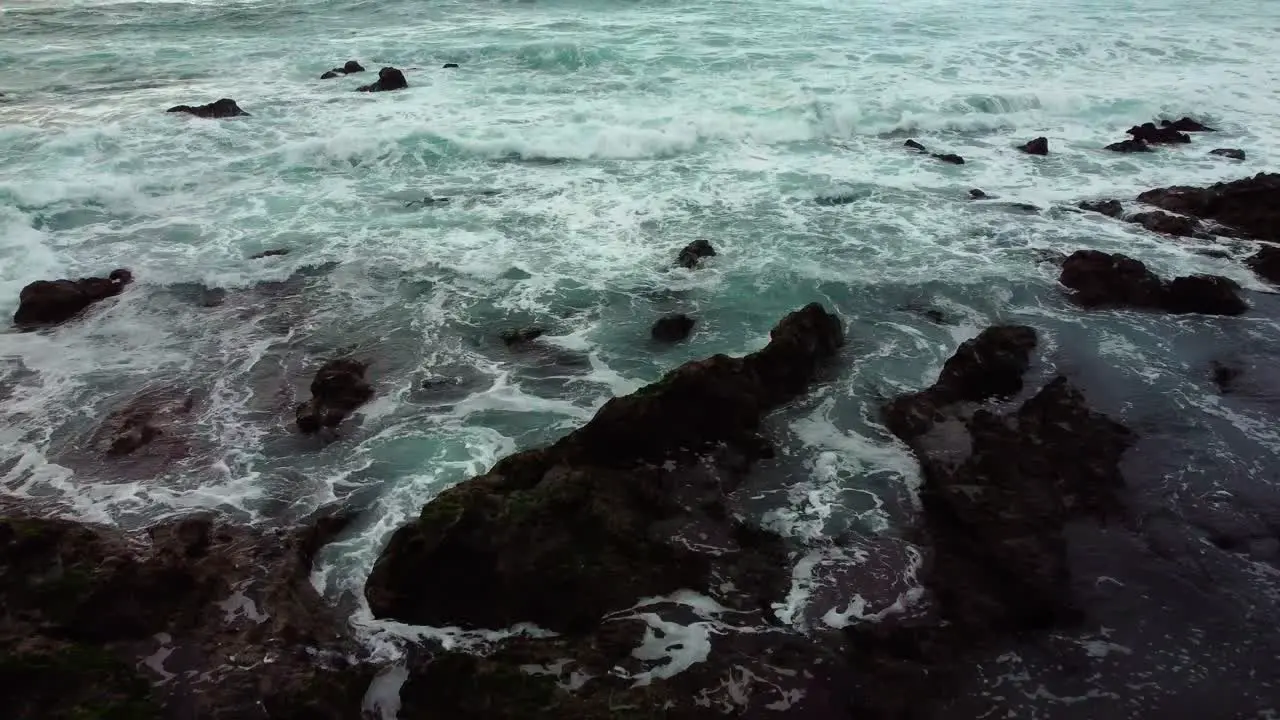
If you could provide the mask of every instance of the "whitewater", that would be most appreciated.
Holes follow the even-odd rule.
[[[1234,250],[1215,255],[1208,240],[1170,240],[1068,206],[1175,184],[1202,185],[1275,169],[1280,152],[1280,5],[1236,0],[901,2],[504,0],[474,2],[208,1],[127,2],[7,0],[0,13],[0,315],[12,316],[21,289],[33,280],[95,276],[126,266],[137,276],[129,291],[53,332],[0,334],[0,474],[4,493],[59,513],[136,528],[200,508],[254,523],[287,523],[332,503],[364,510],[356,524],[324,552],[314,580],[331,599],[346,603],[370,648],[393,658],[405,636],[469,642],[465,633],[374,621],[360,591],[387,537],[441,490],[484,471],[509,453],[549,443],[586,422],[608,398],[633,391],[687,360],[761,349],[778,317],[817,300],[844,320],[850,363],[770,420],[780,457],[755,477],[750,503],[758,521],[794,538],[862,537],[868,548],[911,517],[919,471],[912,453],[879,423],[884,400],[930,384],[956,345],[994,322],[1023,322],[1043,332],[1039,377],[1070,371],[1099,410],[1141,429],[1176,416],[1176,429],[1149,434],[1136,453],[1166,468],[1170,493],[1220,477],[1276,478],[1280,402],[1225,403],[1200,370],[1222,351],[1280,352],[1274,312],[1218,331],[1216,344],[1204,344],[1205,317],[1082,313],[1063,299],[1045,252],[1094,248],[1133,254],[1163,276],[1208,271],[1265,290]],[[780,619],[797,627],[840,627],[911,601],[911,589],[880,599],[843,597],[826,582],[867,555],[827,549],[801,557]],[[345,423],[335,443],[296,434],[292,414],[320,363],[346,353],[368,359],[377,398]],[[194,397],[189,439],[133,457],[106,460],[93,450],[100,420],[141,394]],[[1135,123],[1190,114],[1219,129],[1211,142],[1131,156],[1101,151]],[[166,107],[234,98],[251,116],[217,121],[164,113]],[[673,311],[697,318],[692,338],[672,347],[651,342],[649,325]],[[394,93],[354,93],[382,65],[404,69],[410,88]],[[538,354],[512,354],[499,334],[531,325],[547,329]],[[672,264],[682,246],[709,239],[719,254],[694,271]],[[903,150],[907,138],[966,159],[957,167]],[[354,58],[374,72],[321,81],[320,74]],[[1030,158],[1015,147],[1042,135],[1053,152]],[[1209,147],[1245,148],[1242,163],[1207,155]],[[997,200],[971,201],[974,187]],[[273,248],[288,255],[248,259]]]

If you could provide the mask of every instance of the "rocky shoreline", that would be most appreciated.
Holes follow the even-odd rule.
[[[589,422],[550,446],[509,455],[486,473],[442,492],[391,537],[364,589],[374,616],[412,624],[492,630],[530,622],[547,633],[512,637],[479,655],[427,644],[410,649],[402,670],[400,718],[701,718],[706,717],[973,718],[1000,705],[973,692],[973,669],[1012,643],[1035,643],[1100,620],[1110,609],[1081,587],[1083,538],[1095,532],[1154,549],[1171,568],[1206,563],[1196,538],[1230,557],[1246,554],[1280,574],[1280,521],[1264,503],[1248,521],[1156,524],[1135,497],[1125,459],[1140,433],[1091,408],[1086,393],[1067,375],[1031,382],[1041,337],[1032,326],[996,325],[960,345],[931,386],[887,401],[880,419],[917,457],[923,474],[917,522],[904,538],[923,552],[915,603],[875,621],[804,634],[777,619],[800,547],[736,514],[731,498],[755,465],[774,456],[762,424],[766,414],[805,394],[846,361],[844,322],[816,303],[779,320],[766,347],[743,357],[716,356],[682,365],[657,382],[605,404]],[[320,513],[297,527],[244,527],[207,514],[179,518],[138,533],[38,515],[5,500],[0,515],[0,691],[10,718],[356,718],[366,714],[365,692],[380,671],[353,636],[345,613],[326,602],[310,583],[312,559],[352,518]],[[1177,220],[1127,219],[1173,237],[1196,233],[1252,244],[1246,264],[1266,282],[1280,282],[1280,174],[1261,175],[1208,188],[1158,188],[1135,198]],[[1162,280],[1133,258],[1083,249],[1062,261],[1063,289],[1082,309],[1232,315],[1251,313],[1250,293],[1223,277],[1193,276]],[[118,269],[108,277],[36,283],[24,290],[14,324],[29,330],[67,322],[127,290],[132,274]],[[349,413],[374,395],[361,362],[340,358],[321,367],[296,420],[301,432],[335,431]],[[165,419],[189,410],[146,410],[119,419],[102,447],[124,456],[167,434]],[[666,673],[651,648],[698,642],[704,654],[682,672]],[[1268,701],[1224,686],[1218,702],[1226,717],[1254,717]],[[1185,142],[1169,134],[1209,129],[1172,124],[1131,129],[1138,142]],[[691,269],[717,252],[703,240],[679,252],[677,263]],[[1156,600],[1136,594],[1128,613],[1157,612]],[[666,636],[692,619],[705,633],[698,638]],[[1087,206],[1119,219],[1124,205],[1110,200]],[[1140,585],[1145,568],[1134,566],[1112,580]],[[1265,629],[1255,640],[1264,651],[1280,643]],[[515,346],[536,342],[536,332],[522,331]]]

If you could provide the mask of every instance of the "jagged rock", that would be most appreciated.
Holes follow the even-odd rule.
[[[1111,200],[1088,201],[1084,201],[1078,204],[1078,207],[1084,210],[1100,213],[1109,217],[1118,218],[1123,212],[1123,206],[1118,200],[1110,199]]]
[[[1060,279],[1063,285],[1074,290],[1073,299],[1084,308],[1129,307],[1179,313],[1237,315],[1247,311],[1248,305],[1237,295],[1238,285],[1226,278],[1204,275],[1179,277],[1165,283],[1141,262],[1121,254],[1113,254],[1092,250],[1082,250],[1074,253],[1064,263]]]
[[[188,517],[151,528],[148,543],[113,528],[61,520],[24,517],[8,506],[0,514],[0,602],[6,609],[0,621],[0,687],[4,687],[5,717],[20,720],[57,717],[116,718],[205,717],[226,720],[263,715],[334,720],[357,717],[369,676],[343,659],[358,652],[344,619],[326,605],[310,584],[310,565],[316,550],[345,525],[341,518],[326,518],[295,531],[253,529],[219,524],[207,516]],[[161,664],[168,677],[150,674],[145,658]]]
[[[1108,145],[1103,149],[1115,152],[1128,153],[1144,153],[1153,151],[1145,142],[1140,139],[1128,139]]]
[[[505,345],[509,347],[514,347],[526,344],[544,335],[546,331],[543,327],[531,327],[503,331],[500,336]]]
[[[328,362],[319,369],[310,387],[313,398],[297,406],[296,419],[299,430],[306,434],[313,434],[324,428],[335,428],[354,410],[370,400],[375,392],[364,377],[367,364],[351,359],[339,359]]]
[[[716,251],[712,245],[706,240],[700,239],[692,242],[680,251],[677,258],[677,264],[686,268],[692,269],[698,265],[703,258],[716,256]]]
[[[198,117],[210,119],[218,119],[241,116],[249,116],[249,114],[241,109],[233,99],[223,98],[206,105],[198,106],[179,105],[168,109],[168,113],[186,113]]]
[[[1219,223],[1233,229],[1246,237],[1261,240],[1280,241],[1280,174],[1259,173],[1256,177],[1216,184],[1205,188],[1178,186],[1151,190],[1138,195],[1139,201],[1173,212]]]
[[[377,562],[365,589],[374,616],[422,624],[499,628],[523,621],[568,635],[590,633],[607,613],[628,608],[641,598],[660,596],[682,588],[708,592],[726,607],[761,608],[785,593],[790,581],[786,564],[777,561],[777,537],[750,529],[727,517],[723,502],[752,460],[772,452],[758,434],[763,414],[801,392],[842,343],[841,323],[815,303],[785,317],[774,329],[767,347],[740,359],[720,355],[681,366],[653,385],[606,403],[588,423],[551,446],[508,456],[488,473],[448,489],[426,505],[417,521],[396,531]],[[724,550],[710,554],[679,538],[683,527],[703,538],[698,545],[719,537]],[[732,582],[709,587],[712,569]]]
[[[390,91],[408,88],[408,84],[401,70],[393,67],[384,67],[379,72],[379,77],[376,82],[359,87],[356,91],[365,92],[375,92]]]
[[[1026,143],[1019,148],[1024,152],[1030,154],[1043,156],[1048,154],[1048,142],[1046,137],[1038,137]]]
[[[1135,214],[1125,219],[1130,222],[1141,225],[1149,230],[1159,233],[1181,237],[1190,237],[1204,233],[1200,222],[1193,218],[1156,211]]]
[[[1275,284],[1280,284],[1280,246],[1268,244],[1262,244],[1257,252],[1246,259],[1246,264],[1259,276]]]
[[[662,317],[656,321],[651,330],[651,337],[655,340],[662,342],[671,343],[682,341],[690,335],[695,324],[695,320],[684,314],[675,314]]]
[[[344,75],[363,72],[366,70],[356,60],[349,60],[340,68],[335,68],[324,73],[320,79],[330,79]]]
[[[1189,136],[1171,127],[1158,127],[1153,123],[1144,123],[1143,125],[1131,127],[1126,132],[1137,140],[1150,144],[1170,144],[1191,143]]]
[[[20,293],[19,306],[13,317],[13,323],[20,328],[28,329],[60,324],[75,317],[91,305],[107,298],[119,295],[132,280],[132,273],[125,269],[118,269],[111,272],[108,278],[93,277],[76,280],[36,281],[24,287]]]
[[[249,259],[261,259],[269,257],[282,256],[286,255],[290,253],[290,249],[271,249],[251,255]]]
[[[1161,120],[1161,126],[1175,131],[1184,132],[1216,132],[1213,128],[1208,127],[1188,117],[1184,117],[1175,121],[1171,121],[1167,119]]]
[[[1209,154],[1212,155],[1226,157],[1230,159],[1239,160],[1241,161],[1246,160],[1246,154],[1243,150],[1230,148],[1218,148],[1210,151]]]

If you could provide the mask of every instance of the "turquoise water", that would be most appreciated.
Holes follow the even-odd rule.
[[[1060,205],[1171,184],[1215,182],[1273,168],[1280,149],[1280,4],[1238,1],[1162,0],[1123,7],[1094,0],[1031,1],[772,2],[16,2],[0,6],[0,312],[11,313],[26,282],[132,268],[138,283],[84,320],[49,333],[0,335],[5,399],[0,464],[7,492],[53,501],[85,516],[133,525],[192,508],[214,508],[263,522],[294,517],[335,499],[371,509],[360,528],[329,552],[318,581],[334,595],[359,589],[383,539],[443,487],[481,471],[506,453],[552,440],[585,421],[608,396],[631,391],[686,359],[758,349],[782,314],[817,299],[843,316],[851,341],[833,378],[773,422],[784,455],[756,481],[758,517],[799,538],[890,532],[908,513],[915,462],[875,421],[882,399],[927,384],[956,345],[993,321],[1025,321],[1047,334],[1039,372],[1071,371],[1095,389],[1095,405],[1140,425],[1178,414],[1186,423],[1169,450],[1191,474],[1211,462],[1239,473],[1269,473],[1280,445],[1267,407],[1218,404],[1200,372],[1216,348],[1252,348],[1276,335],[1273,322],[1105,314],[1086,317],[1063,301],[1037,249],[1120,248],[1163,272],[1210,271],[1261,287],[1237,260],[1205,258],[1202,241],[1171,242],[1102,218],[1071,213]],[[105,463],[86,449],[101,418],[141,391],[177,387],[197,394],[186,456],[171,463]],[[379,395],[326,447],[292,433],[292,408],[321,361],[348,350],[370,360]],[[1138,157],[1099,152],[1133,123],[1190,112],[1222,130],[1193,144]],[[371,74],[321,81],[319,74],[348,60],[404,68],[411,88],[398,93],[353,93]],[[693,339],[672,349],[653,346],[647,328],[659,315],[680,310],[699,319]],[[808,606],[813,580],[800,573],[786,617],[799,624],[850,617],[844,605]],[[166,114],[164,108],[233,97],[252,117],[215,122]],[[549,329],[543,352],[513,355],[496,337],[502,330],[533,323]],[[712,241],[720,255],[693,273],[671,266],[678,249],[698,237]],[[902,151],[908,136],[969,161],[954,167]],[[1051,156],[1031,159],[1013,148],[1038,134],[1050,138]],[[1042,212],[967,200],[972,187]],[[1245,148],[1243,164],[1206,155],[1218,146]],[[228,291],[222,306],[201,302],[214,287]],[[246,259],[268,248],[289,248],[287,257]],[[940,309],[946,324],[923,318],[920,308]],[[428,195],[450,202],[407,206]]]

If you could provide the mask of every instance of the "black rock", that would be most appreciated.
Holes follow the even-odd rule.
[[[321,80],[336,78],[343,74],[338,71],[334,70],[324,72],[320,77]]]
[[[850,204],[857,201],[858,196],[854,194],[846,194],[844,195],[831,195],[815,196],[814,201],[817,205],[824,206],[836,206]]]
[[[376,82],[356,88],[359,92],[375,92],[390,91],[408,88],[408,84],[403,74],[399,69],[392,67],[384,67],[379,72],[379,78]]]
[[[1146,143],[1139,139],[1129,139],[1123,141],[1117,142],[1107,146],[1104,149],[1115,152],[1128,153],[1137,153],[1154,152]]]
[[[1214,360],[1211,362],[1212,380],[1223,394],[1229,394],[1234,388],[1234,383],[1244,371],[1241,368]]]
[[[333,428],[339,425],[352,411],[372,399],[374,390],[364,377],[367,364],[351,359],[339,359],[327,363],[319,369],[311,385],[312,398],[296,407],[296,419],[299,430],[306,434],[313,434],[324,428]]]
[[[960,156],[956,154],[945,153],[941,154],[935,152],[932,157],[946,163],[961,165],[965,164],[965,160]]]
[[[525,344],[532,341],[545,334],[546,330],[540,327],[530,327],[503,331],[499,336],[508,347],[512,347]]]
[[[989,199],[989,196],[985,192],[980,189],[973,189],[969,190],[969,195],[971,199],[979,200],[982,199]]]
[[[1246,264],[1259,276],[1274,284],[1280,284],[1280,246],[1269,244],[1262,244],[1257,252],[1246,259]]]
[[[916,150],[922,152],[928,152],[925,146],[913,139],[909,139],[904,143],[904,147]]]
[[[714,248],[707,240],[700,239],[694,241],[681,250],[677,258],[677,264],[686,268],[691,269],[695,268],[703,258],[716,256],[716,252]]]
[[[282,249],[271,249],[254,254],[248,259],[259,259],[277,256],[283,256],[289,254],[290,250],[281,248]]]
[[[1178,277],[1168,282],[1163,281],[1139,261],[1121,254],[1111,254],[1094,250],[1081,250],[1072,254],[1064,263],[1059,282],[1074,291],[1073,300],[1085,308],[1124,307],[1163,311],[1177,314],[1192,313],[1224,315],[1240,315],[1248,309],[1248,305],[1238,295],[1239,285],[1227,278],[1205,275]]]
[[[1184,117],[1176,121],[1164,120],[1160,123],[1162,127],[1181,132],[1216,132],[1213,128],[1208,127],[1188,117]]]
[[[1143,125],[1131,127],[1127,132],[1135,138],[1150,144],[1170,144],[1191,143],[1190,137],[1184,133],[1179,132],[1172,127],[1158,127],[1153,123],[1144,123]]]
[[[456,63],[447,63],[443,65],[443,69],[454,69],[459,68],[459,65]]]
[[[1199,221],[1190,217],[1179,215],[1175,215],[1161,211],[1152,211],[1134,214],[1126,219],[1130,222],[1142,225],[1150,231],[1180,237],[1191,237],[1202,233],[1203,229]]]
[[[366,69],[354,60],[349,60],[344,65],[341,72],[348,74],[363,72]]]
[[[1119,217],[1123,212],[1123,206],[1118,200],[1110,199],[1111,200],[1088,201],[1084,201],[1078,204],[1078,207],[1084,210],[1095,212],[1114,218]]]
[[[76,280],[36,281],[24,287],[20,293],[19,306],[13,317],[13,324],[25,329],[56,325],[71,319],[93,304],[107,298],[119,295],[132,280],[131,272],[124,269],[116,269],[107,278],[93,277]]]
[[[219,119],[240,116],[248,116],[249,114],[241,109],[233,99],[224,98],[202,106],[195,106],[181,105],[170,108],[167,112],[174,113],[187,113],[198,117],[210,119]]]
[[[1231,148],[1219,148],[1210,151],[1209,154],[1212,155],[1225,157],[1236,160],[1246,160],[1246,154],[1243,150]]]
[[[1030,154],[1043,156],[1048,154],[1048,142],[1046,137],[1038,137],[1019,147],[1024,152]]]
[[[1280,174],[1260,173],[1254,177],[1212,185],[1206,188],[1179,186],[1151,190],[1138,195],[1139,201],[1176,213],[1213,221],[1229,228],[1240,236],[1260,240],[1280,242]]]
[[[651,330],[651,336],[654,340],[671,343],[678,342],[687,338],[690,334],[695,324],[695,320],[684,314],[674,314],[663,317],[656,321]]]

